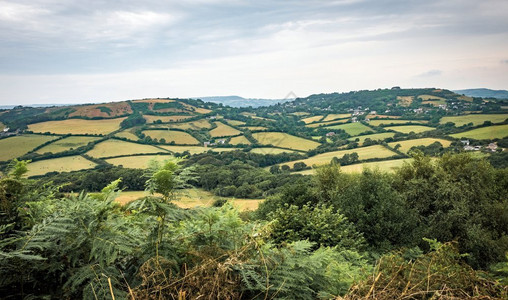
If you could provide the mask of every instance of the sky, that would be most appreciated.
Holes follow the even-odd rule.
[[[251,98],[282,99],[291,92],[300,97],[316,93],[342,92],[400,86],[404,88],[435,87],[450,89],[479,88],[508,89],[508,0],[326,0],[257,0],[253,1],[231,0],[115,0],[0,0],[0,104],[77,103],[114,101],[154,97],[189,97],[235,95]]]

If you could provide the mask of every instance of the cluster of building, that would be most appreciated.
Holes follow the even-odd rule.
[[[479,151],[483,149],[483,146],[479,146],[479,145],[474,146],[470,145],[470,141],[468,140],[461,140],[462,144],[464,145],[463,148],[466,151]],[[496,152],[498,148],[497,144],[495,143],[491,143],[486,146],[485,147],[485,148],[487,151]]]

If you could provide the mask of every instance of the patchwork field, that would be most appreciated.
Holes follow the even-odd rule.
[[[29,131],[40,133],[50,132],[56,134],[107,134],[120,128],[120,123],[126,118],[118,118],[114,119],[91,120],[77,119],[70,119],[58,121],[50,121],[32,124],[27,125]]]
[[[182,121],[189,118],[191,118],[194,116],[186,115],[164,116],[147,115],[143,115],[143,116],[147,122],[148,123],[154,123],[154,122],[159,120],[164,123],[173,122]]]
[[[438,142],[442,144],[445,148],[450,146],[451,145],[451,141],[442,139],[432,138],[421,138],[423,139],[418,139],[402,141],[395,142],[389,143],[387,144],[391,147],[395,147],[398,144],[402,145],[399,149],[399,151],[406,153],[414,146],[428,146],[434,143],[434,142]]]
[[[107,159],[105,161],[110,164],[117,166],[121,165],[125,168],[140,169],[147,169],[148,165],[151,160],[163,161],[172,157],[172,155],[145,155],[141,156],[130,156],[122,157]]]
[[[216,122],[214,123],[218,126],[209,132],[212,137],[222,137],[238,135],[242,133],[242,132],[234,128],[224,124],[221,122]]]
[[[399,168],[406,162],[412,161],[410,159],[394,159],[396,160],[391,160],[371,162],[357,164],[344,166],[341,166],[341,171],[347,173],[360,173],[367,168],[373,170],[378,169],[384,172],[392,172]],[[315,173],[315,169],[304,170],[304,171],[295,172],[292,174],[312,175]]]
[[[27,153],[32,150],[36,147],[49,141],[56,139],[57,137],[53,136],[33,135],[23,135],[21,136],[15,136],[7,138],[0,139],[0,161],[5,161],[19,157]]]
[[[248,145],[252,143],[244,136],[242,135],[240,136],[239,136],[231,138],[229,144],[234,145],[242,144],[246,144]]]
[[[241,126],[246,124],[245,122],[236,120],[227,120],[227,123],[231,124],[229,125],[237,126]]]
[[[353,141],[357,139],[359,140],[358,142],[360,145],[368,138],[374,141],[375,140],[383,140],[387,138],[392,137],[396,134],[392,132],[385,132],[383,133],[379,133],[375,134],[365,135],[354,137],[347,139]]]
[[[317,115],[319,116],[314,116],[302,119],[301,121],[302,121],[306,124],[307,124],[320,121],[324,116],[322,115]]]
[[[191,154],[196,154],[203,153],[208,151],[217,152],[225,152],[230,151],[241,150],[241,148],[226,148],[218,147],[216,148],[212,147],[190,146],[175,146],[161,145],[160,147],[167,150],[172,152],[173,153],[182,153],[186,151],[187,151]]]
[[[500,123],[508,119],[508,114],[470,114],[472,115],[453,116],[449,116],[441,118],[439,122],[442,124],[449,122],[455,123],[455,126],[459,127],[466,124],[471,123],[475,126],[483,124],[486,121],[490,121],[493,123]]]
[[[68,172],[94,168],[96,164],[86,159],[81,156],[67,156],[69,157],[64,157],[45,160],[33,162],[27,165],[28,170],[27,176],[32,176],[43,175],[50,172]]]
[[[421,124],[428,123],[428,121],[418,120],[392,120],[387,119],[383,120],[371,120],[369,123],[370,125],[375,126],[387,125],[394,124],[401,124],[414,123]]]
[[[271,145],[283,148],[295,149],[296,150],[307,151],[315,148],[319,146],[320,144],[314,141],[309,140],[284,133],[278,132],[259,132],[251,134],[260,144],[267,145]]]
[[[372,146],[364,147],[360,148],[343,150],[324,153],[305,159],[301,160],[288,162],[280,165],[287,165],[293,167],[294,163],[300,162],[304,162],[308,166],[329,164],[333,157],[342,158],[346,154],[350,154],[354,152],[358,154],[360,160],[376,158],[385,158],[397,155],[396,153],[386,148],[381,145],[374,145]]]
[[[368,131],[372,131],[372,128],[369,127],[361,123],[357,122],[358,123],[350,123],[325,127],[328,129],[338,129],[345,130],[349,135],[354,136]]]
[[[407,126],[398,126],[384,127],[385,129],[400,132],[406,134],[411,133],[409,132],[420,133],[422,132],[434,130],[436,128],[426,126],[416,125],[409,125]]]
[[[93,137],[70,136],[66,138],[56,141],[34,152],[42,154],[49,152],[52,153],[57,153],[65,151],[72,149],[75,149],[80,147],[85,146],[90,142],[96,141],[101,138]]]
[[[99,143],[95,145],[93,149],[87,152],[86,154],[92,157],[102,158],[103,157],[122,156],[126,156],[134,154],[140,154],[159,153],[165,151],[150,145],[146,145],[129,142],[114,139],[110,139]]]
[[[324,122],[312,123],[304,126],[311,128],[315,128],[328,125],[337,124],[345,123],[349,121],[351,119],[338,119],[336,120]]]
[[[351,115],[350,113],[347,113],[343,114],[329,114],[321,121],[324,122],[330,121],[334,120],[347,118],[351,117]]]
[[[196,138],[186,132],[179,131],[163,130],[146,130],[141,132],[145,134],[145,135],[158,140],[165,139],[166,143],[174,142],[181,145],[196,145],[200,143]]]
[[[268,147],[263,147],[261,148],[254,148],[250,151],[251,153],[264,154],[271,154],[273,155],[283,153],[287,153],[296,152],[290,150],[278,148]]]
[[[135,134],[127,130],[126,130],[119,132],[114,135],[115,136],[124,138],[135,141],[138,141],[139,139]]]
[[[464,132],[450,135],[455,138],[460,138],[464,137],[469,138],[481,140],[482,139],[488,139],[501,138],[508,137],[508,125],[497,125],[495,126],[491,126],[479,128]]]

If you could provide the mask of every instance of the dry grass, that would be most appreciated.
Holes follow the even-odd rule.
[[[320,121],[324,116],[322,115],[317,115],[319,116],[314,116],[302,119],[302,121],[306,124],[308,124]]]
[[[95,117],[112,118],[125,115],[132,113],[132,109],[128,102],[122,101],[124,102],[113,102],[101,104],[88,105],[78,106],[72,106],[73,109],[77,110],[70,114],[69,113],[69,117],[87,117],[91,118]],[[111,112],[101,111],[101,107],[104,107],[112,111]]]
[[[421,138],[423,139],[418,139],[402,141],[394,142],[387,144],[391,147],[395,147],[398,143],[402,146],[398,149],[402,152],[406,153],[414,146],[427,146],[434,143],[434,142],[438,142],[442,144],[444,148],[445,147],[449,147],[451,145],[451,141],[446,140],[442,139],[432,138]]]
[[[120,127],[120,123],[126,118],[118,118],[114,119],[92,120],[74,119],[70,119],[59,121],[50,121],[32,124],[28,124],[28,130],[35,132],[42,133],[49,132],[57,134],[107,134],[119,129]]]
[[[374,141],[377,140],[383,140],[387,138],[392,137],[396,134],[392,132],[385,132],[383,133],[379,133],[375,134],[365,135],[349,138],[348,140],[352,140],[353,141],[357,139],[359,139],[358,143],[361,145],[362,145],[366,138],[367,139],[368,138]]]
[[[246,138],[246,137],[242,135],[243,136],[239,136],[231,138],[229,144],[234,145],[242,144],[246,144],[248,145],[252,143]]]
[[[143,116],[147,122],[148,123],[152,123],[159,120],[164,123],[172,122],[176,122],[185,120],[186,119],[191,118],[194,116],[187,115],[183,115],[165,116],[145,115],[143,115]]]
[[[391,120],[387,119],[385,120],[372,120],[368,123],[372,126],[377,126],[395,124],[401,124],[414,123],[423,124],[428,123],[428,121],[420,120]]]
[[[94,168],[96,164],[86,159],[81,156],[67,156],[69,157],[64,157],[45,160],[38,161],[28,164],[28,169],[27,176],[33,176],[42,175],[46,174],[50,172],[66,172],[75,171]]]
[[[110,164],[117,166],[121,165],[125,168],[140,169],[145,169],[148,167],[148,163],[152,160],[163,161],[172,157],[172,155],[144,155],[142,156],[130,156],[122,157],[107,159],[105,161]]]
[[[479,128],[464,132],[450,135],[455,138],[460,138],[464,137],[469,138],[481,140],[484,139],[491,139],[508,137],[508,125],[498,125],[494,126],[491,126]]]
[[[414,99],[414,97],[412,96],[397,96],[398,104],[401,106],[407,107],[410,106]]]
[[[71,136],[54,142],[34,152],[41,154],[49,152],[53,153],[57,153],[85,146],[90,142],[96,141],[100,138],[94,137]]]
[[[57,137],[53,136],[33,135],[23,135],[21,136],[15,136],[3,139],[0,139],[0,161],[5,161],[19,157],[27,153],[32,150],[36,147],[49,141],[56,139]]]
[[[247,126],[243,128],[248,129],[252,131],[261,131],[268,130],[268,128],[260,126]]]
[[[160,130],[146,130],[142,131],[145,135],[158,140],[165,139],[166,143],[174,142],[181,145],[195,145],[199,144],[199,141],[189,134],[185,132],[180,131]]]
[[[100,158],[103,157],[122,156],[126,156],[136,154],[140,154],[159,153],[165,151],[150,145],[146,145],[129,142],[114,139],[110,139],[96,144],[94,148],[86,153],[88,156]]]
[[[446,99],[442,97],[431,95],[419,95],[418,98],[424,101],[434,101],[432,100],[441,101],[446,101]]]
[[[385,127],[385,129],[400,132],[406,134],[411,133],[409,132],[420,133],[422,132],[434,130],[436,128],[426,126],[416,125],[409,125],[407,126],[399,126]]]
[[[485,121],[489,121],[493,123],[500,123],[508,119],[508,114],[469,114],[471,115],[454,116],[450,116],[444,117],[440,119],[440,124],[444,124],[448,122],[452,122],[455,123],[455,126],[459,127],[466,124],[471,123],[475,126],[483,124]]]
[[[246,124],[245,122],[236,120],[227,120],[227,123],[231,124],[229,125],[237,126],[241,126]]]
[[[354,152],[358,154],[360,160],[370,159],[375,158],[385,158],[397,155],[396,153],[388,149],[381,145],[375,145],[371,146],[358,148],[336,151],[319,154],[315,156],[306,159],[295,161],[288,162],[280,165],[287,165],[291,167],[298,162],[304,162],[307,166],[320,165],[324,165],[329,164],[334,157],[341,158],[346,154],[350,154]]]
[[[324,122],[340,119],[349,118],[351,117],[351,115],[350,113],[347,113],[343,114],[329,114],[321,121]]]
[[[283,148],[295,149],[296,150],[307,151],[315,148],[319,146],[320,144],[314,141],[309,140],[284,133],[278,132],[259,132],[251,134],[260,144],[267,145],[271,145]]]
[[[119,132],[115,134],[115,136],[124,138],[135,141],[138,141],[139,139],[135,134],[130,131],[128,131],[124,130],[124,131]]]
[[[218,126],[212,130],[210,130],[210,135],[213,137],[220,137],[233,136],[241,134],[242,132],[234,128],[224,124],[221,122],[216,122],[214,123]]]
[[[372,131],[372,128],[369,127],[361,123],[357,122],[358,123],[350,123],[326,127],[326,129],[332,129],[330,130],[337,129],[341,129],[346,131],[349,135],[354,136],[368,131]]]
[[[263,147],[261,148],[254,148],[250,151],[251,153],[264,154],[271,154],[273,155],[283,153],[288,153],[295,152],[290,150],[285,149],[269,147]]]

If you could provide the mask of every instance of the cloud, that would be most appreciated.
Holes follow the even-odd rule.
[[[433,77],[442,75],[443,72],[440,70],[431,70],[424,72],[416,76],[417,77]]]
[[[502,60],[501,63],[504,64],[508,64],[508,59],[504,60]]]

